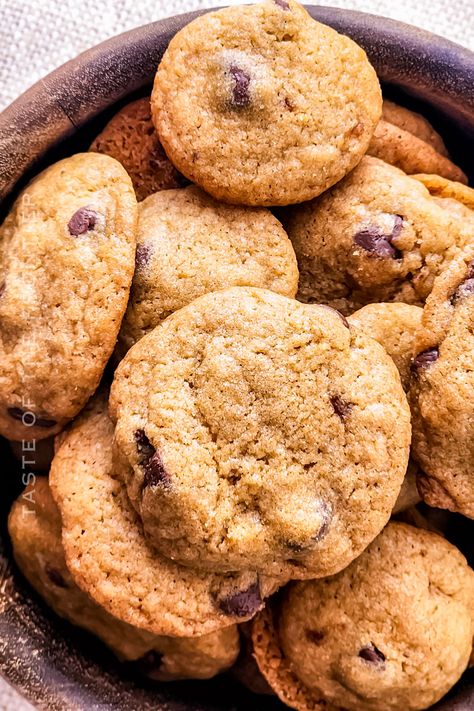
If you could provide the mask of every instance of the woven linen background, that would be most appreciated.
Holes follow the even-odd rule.
[[[196,9],[226,4],[224,0],[131,0],[0,0],[0,111],[39,78],[84,50],[113,35],[155,20]],[[327,0],[323,4],[361,10],[397,19],[437,33],[474,50],[474,0],[360,0]],[[32,709],[0,678],[0,711],[26,711]],[[227,4],[239,4],[236,0],[228,0]]]

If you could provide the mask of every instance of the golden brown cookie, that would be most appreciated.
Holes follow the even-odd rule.
[[[401,523],[391,522],[358,559],[338,575],[321,580],[292,583],[283,592],[279,605],[258,617],[253,625],[253,639],[256,658],[262,672],[281,699],[296,710],[336,708],[358,711],[390,711],[427,709],[447,693],[467,667],[471,653],[474,628],[474,573],[460,552],[439,535]]]
[[[380,118],[382,101],[378,79],[363,50],[347,37],[313,20],[303,7],[293,0],[266,0],[254,5],[231,7],[201,16],[189,24],[172,39],[158,69],[151,99],[153,119],[166,153],[181,172],[216,198],[236,204],[269,206],[290,204],[313,198],[338,181],[356,165],[366,151],[376,125]]]
[[[217,202],[194,185],[185,189],[165,191],[152,195],[139,205],[139,219],[136,267],[129,304],[120,332],[120,351],[124,354],[131,346],[170,314],[206,293],[233,286],[254,286],[268,289],[294,298],[298,284],[298,270],[293,248],[280,222],[267,209],[236,207]]]
[[[450,157],[441,136],[435,130],[428,120],[422,115],[384,98],[382,110],[382,119],[387,122],[410,133],[426,143],[430,144],[438,153],[446,157]]]
[[[367,151],[368,155],[378,158],[399,168],[408,174],[421,173],[435,173],[443,176],[451,180],[467,183],[467,177],[461,169],[445,156],[437,152],[431,145],[405,130],[382,119],[377,126]]]
[[[231,666],[239,652],[239,641],[237,627],[232,626],[201,637],[187,638],[160,637],[122,622],[98,605],[77,586],[66,564],[61,538],[61,519],[45,477],[37,477],[15,502],[10,513],[8,526],[12,541],[15,560],[27,579],[45,601],[58,615],[96,635],[123,661],[135,661],[138,669],[155,679],[163,681],[188,678],[207,679]]]
[[[49,167],[33,180],[19,196],[0,230],[0,434],[12,440],[41,440],[57,432],[82,409],[97,387],[114,347],[127,303],[134,267],[136,240],[137,203],[130,179],[122,166],[111,157],[94,153],[82,153],[65,159]]]
[[[369,544],[389,519],[407,467],[410,436],[409,409],[395,365],[379,344],[352,327],[335,311],[326,307],[305,305],[272,292],[254,288],[237,287],[205,295],[170,316],[132,348],[116,370],[109,406],[116,425],[117,473],[127,484],[129,495],[141,517],[150,542],[166,556],[190,566],[219,571],[254,569],[271,575],[301,578],[320,577],[342,569]]]
[[[474,519],[474,482],[472,471],[474,452],[474,306],[474,247],[470,246],[465,254],[455,259],[437,280],[425,307],[422,324],[416,343],[416,355],[412,366],[414,374],[410,394],[413,417],[413,453],[425,474],[418,479],[420,492],[429,505],[462,513]]]
[[[213,632],[251,618],[263,605],[263,599],[278,587],[275,581],[248,571],[237,574],[218,575],[182,567],[158,554],[147,545],[139,518],[131,506],[123,485],[116,479],[112,463],[113,426],[107,415],[105,401],[95,401],[63,437],[51,467],[50,480],[53,495],[60,510],[63,527],[62,539],[67,565],[78,586],[112,615],[127,623],[157,635],[193,637]]]
[[[365,157],[351,174],[319,198],[303,205],[292,208],[285,216],[285,226],[295,249],[300,271],[298,298],[303,301],[328,304],[347,314],[369,303],[398,301],[421,306],[429,294],[435,278],[468,241],[472,241],[472,234],[461,220],[437,204],[423,185],[389,164],[372,157]]]
[[[168,159],[160,142],[152,121],[149,97],[144,97],[128,104],[115,114],[99,135],[93,141],[89,150],[109,155],[116,159],[124,166],[132,181],[138,201],[158,191],[182,187],[187,181],[176,169]]]
[[[447,179],[439,175],[427,174],[418,174],[411,176],[424,184],[427,189],[429,190],[430,194],[439,198],[453,199],[461,203],[472,210],[474,210],[474,189],[462,183]]]

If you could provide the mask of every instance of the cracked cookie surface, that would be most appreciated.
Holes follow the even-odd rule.
[[[116,371],[110,402],[112,418],[116,421],[117,472],[127,483],[129,495],[141,517],[150,541],[164,554],[186,564],[220,571],[245,569],[250,559],[257,570],[300,578],[330,574],[344,567],[374,538],[389,518],[407,467],[411,418],[396,367],[380,345],[349,326],[339,313],[325,307],[305,305],[269,291],[242,287],[205,295],[169,317],[131,349]]]
[[[127,304],[134,267],[136,236],[137,203],[130,179],[121,165],[111,157],[92,153],[72,156],[52,165],[34,179],[19,196],[0,230],[0,433],[13,440],[46,438],[57,432],[81,410],[98,385],[104,369],[113,350]]]
[[[363,50],[348,38],[313,20],[303,7],[292,0],[279,1],[268,0],[254,5],[232,7],[205,15],[193,21],[172,39],[157,72],[151,102],[154,122],[167,153],[175,165],[190,179],[215,197],[236,204],[259,205],[284,205],[311,199],[338,181],[356,165],[365,152],[381,113],[382,102],[378,79]]]

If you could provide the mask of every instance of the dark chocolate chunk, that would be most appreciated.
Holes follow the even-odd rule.
[[[249,106],[251,102],[251,98],[249,90],[251,79],[249,74],[240,67],[233,63],[228,69],[233,81],[232,94],[232,98],[231,102],[233,107],[238,108],[245,108]]]
[[[307,640],[314,644],[319,646],[325,638],[325,633],[319,630],[306,629],[305,634]]]
[[[390,244],[390,237],[382,233],[378,227],[374,226],[358,232],[353,236],[354,242],[365,250],[377,257],[384,258],[388,258],[397,259],[397,250]]]
[[[330,401],[336,414],[343,421],[350,415],[353,408],[353,403],[346,401],[338,395],[330,395]]]
[[[416,374],[420,369],[427,367],[436,361],[439,357],[439,351],[438,347],[434,347],[424,351],[420,353],[414,358],[412,362],[411,367],[412,372]]]
[[[151,258],[153,253],[153,249],[151,244],[147,243],[142,243],[137,245],[135,259],[135,265],[136,269],[142,269],[146,267]]]
[[[474,293],[474,259],[468,266],[468,270],[465,278],[458,287],[451,299],[452,304],[465,297],[470,296]]]
[[[141,455],[141,462],[148,459],[152,457],[156,450],[151,443],[145,433],[144,429],[138,429],[134,435],[138,453]]]
[[[36,426],[42,428],[49,428],[54,427],[57,423],[57,421],[52,419],[44,418],[36,416],[33,412],[16,407],[12,407],[7,409],[9,416],[16,420],[21,421],[26,427]]]
[[[370,663],[374,664],[383,665],[385,661],[385,656],[376,646],[372,644],[371,646],[363,647],[359,652],[358,656]]]
[[[66,588],[68,587],[60,571],[53,567],[48,564],[46,564],[45,568],[45,572],[50,581],[56,586],[62,588]]]
[[[142,464],[144,472],[144,487],[155,487],[160,485],[167,487],[170,483],[170,477],[164,466],[160,456],[158,452],[155,452],[149,459]]]
[[[219,600],[218,603],[220,608],[224,614],[241,618],[254,614],[258,611],[263,608],[264,604],[261,597],[259,583],[256,581],[246,589],[235,593]]]
[[[88,231],[93,230],[97,222],[97,213],[93,210],[87,207],[82,207],[75,212],[71,218],[68,224],[69,233],[74,236],[78,236],[87,232]]]

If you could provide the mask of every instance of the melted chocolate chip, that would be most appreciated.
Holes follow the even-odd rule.
[[[71,218],[68,224],[69,233],[73,236],[78,236],[87,232],[88,231],[93,230],[97,222],[98,213],[87,207],[82,207],[75,212]]]
[[[453,303],[465,297],[470,296],[474,293],[474,278],[469,278],[462,282],[456,291],[453,297]]]
[[[136,269],[142,269],[147,266],[150,260],[153,253],[153,249],[151,245],[147,243],[142,243],[137,245],[136,252],[135,261],[135,265]]]
[[[151,458],[143,464],[144,476],[144,487],[155,487],[159,485],[167,487],[170,483],[169,475],[165,468],[158,452],[155,452]]]
[[[319,630],[306,629],[305,634],[307,640],[316,645],[319,646],[325,638],[325,633]]]
[[[138,672],[152,679],[158,677],[162,663],[163,655],[162,655],[154,650],[151,650],[141,658],[132,663]]]
[[[427,367],[436,361],[439,357],[439,351],[438,347],[434,347],[424,351],[420,353],[414,358],[412,362],[411,367],[412,372],[416,374],[420,369]]]
[[[285,10],[289,10],[290,8],[289,3],[285,0],[274,0],[275,4],[281,8]]]
[[[143,470],[144,474],[144,487],[169,486],[170,482],[170,477],[163,463],[159,454],[148,438],[143,429],[140,429],[135,432],[134,436],[139,456],[139,463]]]
[[[245,108],[249,106],[251,102],[251,98],[249,90],[251,79],[249,74],[240,67],[233,63],[229,68],[229,72],[233,80],[232,95],[232,106],[236,108]]]
[[[375,664],[384,664],[385,660],[385,655],[374,645],[364,647],[359,651],[358,656],[370,663]]]
[[[384,234],[379,227],[374,225],[367,228],[356,233],[353,237],[354,242],[370,253],[377,257],[397,259],[401,258],[401,252],[394,247],[392,243],[401,233],[403,226],[403,218],[399,215],[394,215],[394,224],[391,234]]]
[[[224,614],[241,618],[254,614],[262,608],[264,604],[260,592],[258,581],[251,585],[245,590],[237,592],[218,601],[219,607]]]
[[[57,424],[56,420],[38,417],[33,412],[16,407],[12,407],[7,409],[9,416],[16,420],[21,421],[23,425],[28,427],[35,426],[42,428],[49,428],[53,427]]]
[[[341,397],[337,395],[330,396],[330,401],[336,414],[337,414],[342,421],[343,421],[350,415],[353,408],[353,403],[346,401]]]
[[[62,588],[66,588],[68,587],[60,571],[53,567],[48,564],[45,567],[45,572],[50,581],[56,586]]]

